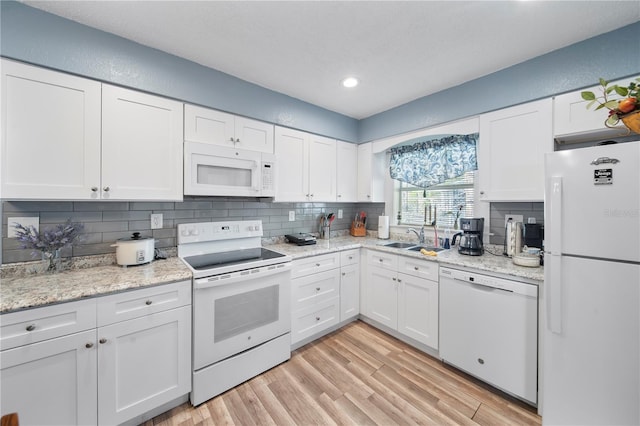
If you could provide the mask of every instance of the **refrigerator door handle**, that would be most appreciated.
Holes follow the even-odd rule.
[[[545,251],[558,255],[562,253],[562,186],[563,181],[562,177],[556,176],[548,178],[547,189],[548,198],[545,202],[547,206],[547,214],[545,218],[546,234],[555,236],[548,241],[545,247]]]
[[[547,329],[553,333],[558,334],[562,334],[562,255],[545,254],[545,309],[546,313]]]

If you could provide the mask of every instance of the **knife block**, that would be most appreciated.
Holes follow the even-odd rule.
[[[366,235],[366,228],[362,222],[357,222],[353,221],[351,224],[350,231],[350,235],[357,237],[365,237]]]

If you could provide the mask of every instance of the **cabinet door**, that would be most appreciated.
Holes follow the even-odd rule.
[[[102,199],[159,200],[182,200],[183,159],[183,121],[182,104],[168,99],[103,84],[102,161]]]
[[[314,135],[309,135],[309,158],[308,162],[309,184],[309,201],[319,201],[336,202],[336,140]]]
[[[360,296],[360,290],[359,283],[360,281],[359,264],[356,263],[341,267],[340,274],[340,321],[344,321],[359,314]]]
[[[275,126],[275,153],[278,163],[276,169],[276,193],[274,201],[307,201],[309,182],[308,167],[306,163],[308,160],[308,152],[307,133]]]
[[[234,126],[235,120],[233,115],[219,111],[192,105],[184,104],[184,139],[187,141],[206,143],[230,147],[234,147],[235,136],[235,130]]]
[[[399,287],[398,302],[398,331],[407,336],[436,349],[438,348],[438,284],[437,282],[404,274],[398,274]]]
[[[2,197],[17,199],[90,199],[99,197],[100,175],[100,112],[101,86],[98,82],[2,59],[2,138],[1,167]]]
[[[388,165],[385,162],[385,158],[383,154],[375,155],[372,150],[372,143],[358,144],[358,162],[357,197],[359,202],[384,202],[384,183],[385,171]]]
[[[480,136],[478,154],[479,182],[480,200],[485,201],[544,201],[544,154],[553,151],[552,119],[551,99],[543,100],[480,115]]]
[[[47,424],[68,425],[95,425],[97,421],[97,385],[96,364],[97,360],[95,347],[96,329],[19,347],[1,352],[2,368],[0,373],[2,414],[17,412],[21,425],[43,425]]]
[[[367,294],[366,315],[372,319],[380,323],[393,329],[397,329],[398,309],[397,297],[398,285],[396,274],[397,272],[369,265],[367,269],[367,277],[364,287]]]
[[[191,384],[191,307],[182,307],[98,328],[98,415],[100,424],[110,425],[122,423],[190,392]]]
[[[242,117],[235,117],[235,127],[236,147],[238,148],[269,153],[274,153],[274,126],[267,123]]]
[[[356,202],[358,198],[357,190],[358,174],[357,151],[357,145],[355,144],[339,141],[337,141],[336,150],[337,150],[336,159],[337,168],[336,175],[336,184],[337,188],[336,195],[336,200],[340,202]]]

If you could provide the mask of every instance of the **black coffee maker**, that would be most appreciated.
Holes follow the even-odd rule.
[[[455,245],[457,238],[460,237],[460,240],[458,248],[459,253],[467,255],[478,256],[484,254],[483,240],[484,218],[460,218],[460,227],[463,232],[455,234],[452,241],[452,245]]]

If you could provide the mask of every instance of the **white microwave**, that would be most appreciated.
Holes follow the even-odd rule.
[[[270,153],[264,153],[219,146],[205,143],[191,142],[184,142],[184,195],[228,196],[275,197],[275,155]]]

